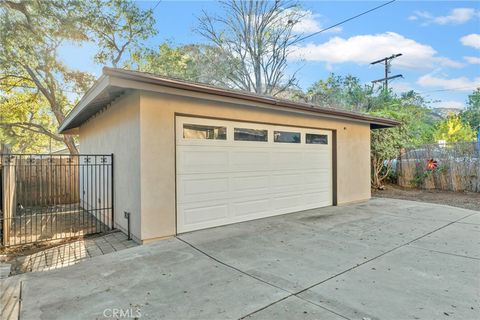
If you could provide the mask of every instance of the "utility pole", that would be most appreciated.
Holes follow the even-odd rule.
[[[372,83],[373,84],[380,82],[384,82],[384,90],[388,92],[388,81],[397,78],[403,78],[403,75],[400,74],[392,76],[389,77],[391,64],[391,60],[403,55],[401,53],[397,54],[392,54],[392,56],[383,58],[384,59],[377,60],[373,62],[371,62],[371,66],[372,65],[384,62],[382,63],[384,63],[385,74],[384,72],[384,78],[373,80]]]

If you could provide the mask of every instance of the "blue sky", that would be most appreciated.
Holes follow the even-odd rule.
[[[330,72],[342,75],[351,74],[358,77],[365,83],[383,77],[383,69],[382,65],[370,66],[369,62],[397,53],[403,53],[402,57],[395,59],[392,64],[392,74],[402,73],[405,79],[394,80],[391,85],[398,92],[414,89],[432,102],[432,106],[454,107],[461,108],[475,87],[480,87],[480,1],[403,1],[399,0],[389,5],[346,23],[331,31],[319,34],[300,44],[291,57],[289,63],[289,72],[297,71],[300,86],[304,89],[316,81],[328,77]],[[214,13],[219,11],[218,3],[213,1],[174,1],[162,0],[155,9],[156,27],[160,33],[144,45],[154,47],[167,40],[176,45],[205,42],[194,30],[197,16],[204,10]],[[306,35],[324,28],[383,3],[382,1],[300,1],[305,13],[305,18],[297,27],[298,31]],[[70,66],[100,75],[102,66],[93,64],[92,59],[95,49],[93,45],[79,48],[65,46],[61,51],[62,57]],[[143,8],[152,8],[158,3],[154,1],[137,1],[138,5]]]

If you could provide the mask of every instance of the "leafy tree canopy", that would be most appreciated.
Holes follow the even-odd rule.
[[[480,88],[477,88],[468,98],[466,109],[459,114],[463,122],[467,124],[477,132],[480,128]]]
[[[187,45],[175,47],[168,42],[164,42],[156,49],[145,48],[137,51],[133,54],[129,67],[141,71],[148,72],[164,76],[219,86],[224,86],[228,74],[231,70],[227,60],[223,54],[215,47],[207,45]]]
[[[71,153],[77,153],[74,136],[58,135],[56,129],[79,98],[93,82],[92,75],[69,67],[67,62],[62,61],[58,55],[59,48],[65,43],[81,44],[87,42],[95,42],[99,46],[95,61],[115,65],[120,62],[125,52],[139,46],[139,41],[153,35],[153,22],[151,12],[138,10],[132,1],[124,0],[96,1],[62,0],[52,1],[31,0],[5,0],[0,3],[0,80],[1,108],[8,111],[0,115],[1,139],[22,151],[21,145],[29,143],[36,148],[45,144],[38,136],[43,135],[67,146]]]
[[[435,129],[434,136],[436,140],[443,140],[448,142],[474,141],[476,136],[475,132],[468,123],[462,122],[460,115],[450,115],[444,120],[437,124]]]

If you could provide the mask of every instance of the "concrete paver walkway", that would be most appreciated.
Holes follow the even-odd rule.
[[[52,270],[76,264],[82,260],[98,256],[133,247],[138,245],[132,240],[128,240],[127,235],[119,231],[102,236],[87,238],[53,247],[22,258],[22,264],[21,268],[23,272],[34,272]]]
[[[119,231],[104,235],[95,237],[89,237],[82,239],[58,245],[29,255],[18,257],[14,262],[15,273],[34,272],[38,272],[52,270],[72,265],[89,258],[133,247],[138,245],[132,240],[128,240],[128,236]]]
[[[480,303],[480,212],[439,205],[388,199],[374,199],[368,202],[340,207],[323,208],[184,234],[178,237],[89,259],[74,266],[44,273],[27,274],[17,280],[9,278],[10,293],[21,285],[20,319],[110,319],[115,311],[140,319],[426,319],[480,319]]]

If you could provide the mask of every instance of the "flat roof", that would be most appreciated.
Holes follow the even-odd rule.
[[[275,110],[297,113],[309,113],[315,116],[350,120],[370,123],[372,129],[393,127],[399,125],[398,121],[366,114],[334,108],[322,107],[312,104],[290,101],[243,91],[221,88],[209,85],[175,79],[163,77],[149,73],[104,67],[102,75],[87,92],[67,116],[59,128],[59,133],[67,133],[81,125],[120,96],[133,90],[154,91],[155,86],[178,89],[178,95],[186,95],[190,92],[200,93],[213,96],[238,100],[238,104],[245,102],[262,104],[273,106]]]

